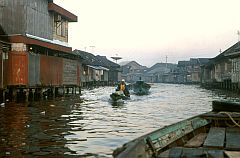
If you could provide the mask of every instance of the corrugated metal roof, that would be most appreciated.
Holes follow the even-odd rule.
[[[67,44],[69,43],[58,41],[60,40],[51,40],[36,36],[30,34],[26,34],[27,37],[38,40],[45,42],[46,42],[59,45],[66,47],[71,47]]]
[[[108,71],[110,70],[106,68],[101,66],[97,66],[87,65],[87,66],[96,70],[103,70]]]

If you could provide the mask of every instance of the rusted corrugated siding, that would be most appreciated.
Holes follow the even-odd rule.
[[[8,81],[7,85],[23,85],[27,86],[28,84],[28,57],[26,52],[10,52],[8,58],[9,56],[8,63]]]
[[[62,75],[63,69],[63,60],[62,58],[54,57],[50,56],[40,55],[40,81],[42,85],[47,86],[60,86],[62,85],[62,81],[63,73]]]
[[[66,85],[77,85],[77,79],[78,81],[77,74],[77,61],[75,60],[63,59],[63,84]]]
[[[33,87],[39,85],[40,83],[40,56],[39,54],[29,53],[28,57],[29,61],[29,65],[28,70],[30,71],[28,71],[29,73],[28,78],[29,76],[28,80],[29,78],[29,86]]]

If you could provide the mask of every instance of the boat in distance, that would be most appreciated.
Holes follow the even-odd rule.
[[[162,128],[140,137],[125,144],[121,147],[117,148],[113,153],[113,158],[190,158],[194,157],[215,158],[240,158],[240,124],[239,126],[240,118],[240,111],[237,112],[234,110],[236,107],[240,109],[240,103],[236,103],[225,101],[213,101],[212,106],[213,110],[209,112],[195,116],[190,118]]]
[[[135,81],[137,82],[133,84],[132,87],[133,90],[135,94],[140,95],[144,95],[149,94],[149,91],[151,87],[150,85],[141,80],[137,81]]]

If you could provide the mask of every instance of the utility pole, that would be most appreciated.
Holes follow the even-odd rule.
[[[90,47],[92,52],[91,53],[95,52],[94,51],[95,46],[88,46]]]
[[[168,56],[166,56],[166,68],[167,66],[167,62]]]
[[[240,39],[240,31],[238,29],[237,33],[238,37],[238,43]]]

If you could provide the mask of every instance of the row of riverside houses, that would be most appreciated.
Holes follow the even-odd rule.
[[[201,81],[202,85],[216,88],[232,90],[235,90],[239,91],[240,85],[240,42],[238,42],[232,46],[214,58],[210,59],[210,61],[206,64],[202,66],[202,79]]]
[[[119,65],[112,63],[102,56],[96,56],[90,61],[85,62],[84,59],[89,58],[85,56],[86,52],[78,51],[72,51],[72,48],[68,44],[68,24],[71,22],[78,22],[78,17],[72,13],[54,3],[53,0],[0,0],[0,57],[1,61],[0,66],[0,101],[11,100],[38,100],[47,97],[63,96],[67,94],[76,94],[83,85],[88,85],[87,82],[94,82],[98,81],[109,82],[117,82],[119,75]],[[93,60],[97,60],[96,64]]]
[[[178,83],[201,83],[203,86],[216,88],[239,91],[240,87],[240,42],[237,43],[230,47],[220,54],[213,58],[192,58],[188,61],[179,61],[178,64],[162,63],[158,63],[150,68],[146,68],[138,64],[138,68],[131,65],[135,62],[130,62],[122,66],[123,70],[127,68],[131,71],[123,71],[123,77],[129,82],[134,82],[140,78],[148,82]]]
[[[98,55],[96,56],[90,53],[84,51],[78,50],[74,50],[73,53],[78,55],[79,57],[80,55],[81,66],[81,70],[82,70],[80,75],[81,83],[81,87],[89,87],[102,85],[114,85],[119,81],[121,76],[120,65],[117,64],[107,59],[106,56],[102,56]]]
[[[122,78],[123,78],[128,82],[134,82],[140,79],[140,78],[145,81],[147,82],[156,83],[200,83],[201,81],[201,66],[207,63],[210,60],[207,58],[192,58],[188,61],[179,61],[178,64],[166,63],[157,63],[151,67],[149,68],[148,68],[137,63],[135,61],[129,62],[122,64]]]

